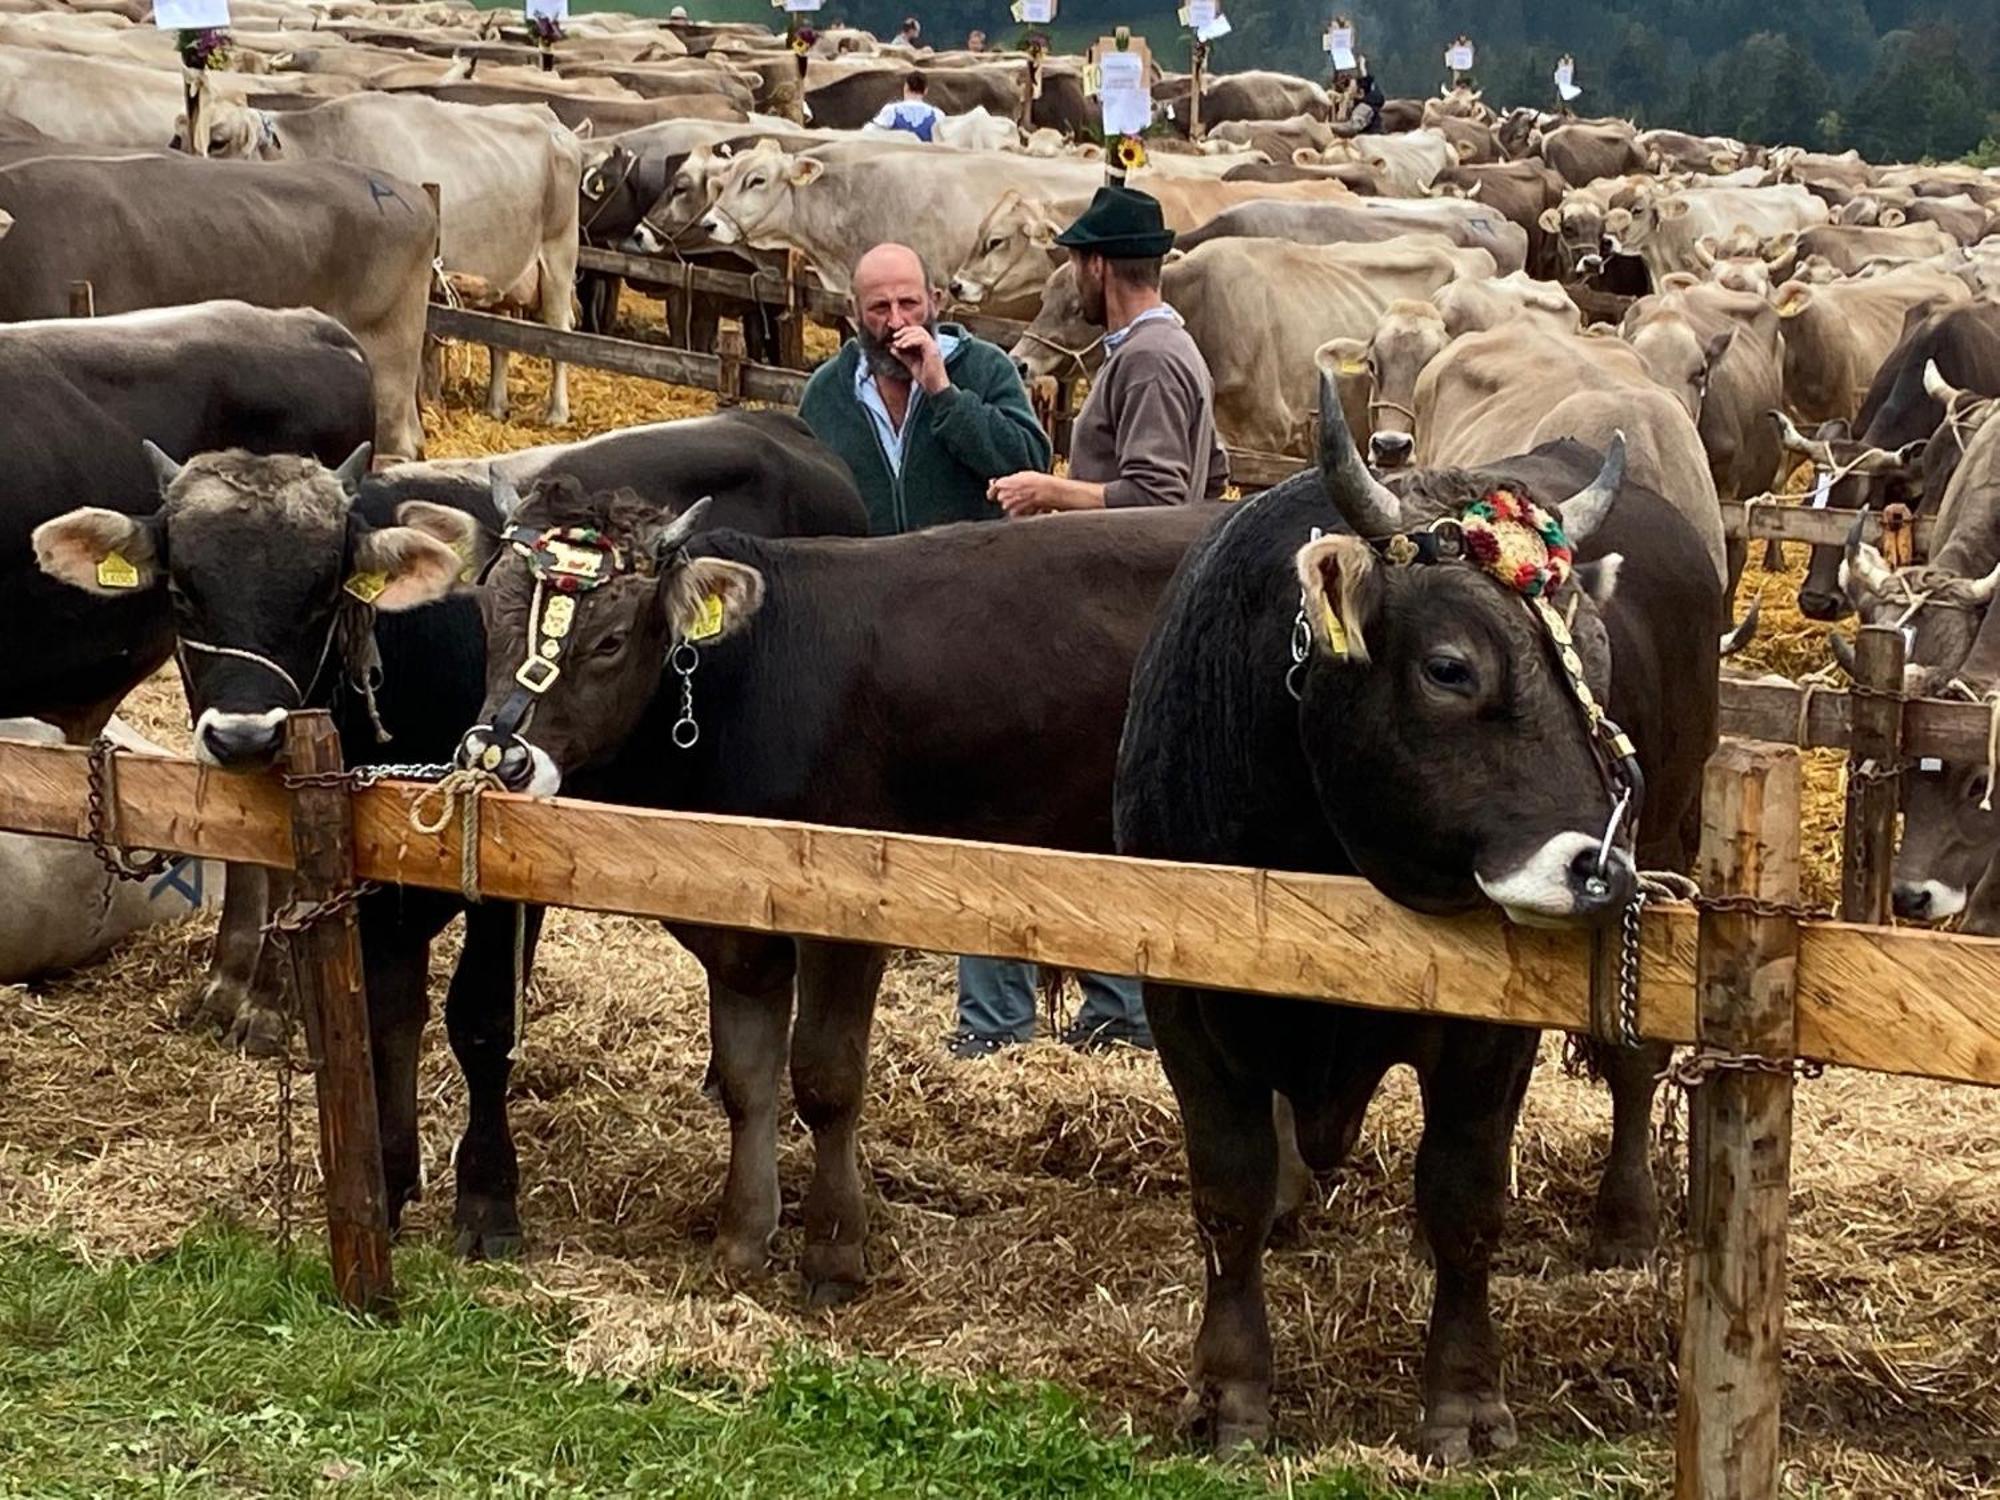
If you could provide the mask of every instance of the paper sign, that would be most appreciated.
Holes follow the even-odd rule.
[[[1448,48],[1445,57],[1446,66],[1456,72],[1470,72],[1474,68],[1475,50],[1471,41],[1459,41]]]
[[[1332,65],[1336,71],[1352,71],[1356,69],[1357,65],[1355,56],[1350,49],[1343,47],[1337,47],[1330,52]]]
[[[1104,51],[1097,59],[1100,102],[1105,136],[1142,133],[1151,123],[1151,100],[1146,78],[1144,56],[1135,52]]]
[[[1053,20],[1056,12],[1056,0],[1016,0],[1009,11],[1016,22],[1028,24],[1047,24]]]
[[[1218,13],[1211,22],[1196,29],[1196,36],[1203,41],[1213,41],[1229,34],[1233,29],[1226,15]]]
[[[782,0],[782,9],[788,13],[809,13],[816,12],[821,9],[824,0]]]
[[[526,15],[531,21],[539,19],[558,22],[567,21],[569,14],[568,0],[525,0],[524,10]]]
[[[1220,0],[1188,0],[1177,13],[1180,23],[1194,31],[1200,40],[1209,40],[1227,34],[1231,28],[1221,9]]]
[[[155,27],[164,30],[195,29],[225,29],[231,24],[227,0],[155,0]]]
[[[1582,91],[1574,85],[1574,61],[1565,55],[1557,64],[1553,76],[1556,89],[1560,98],[1565,102],[1569,102],[1580,96]]]
[[[1812,509],[1826,509],[1829,500],[1832,476],[1830,471],[1821,470],[1817,474],[1815,485],[1810,504]]]
[[[1344,52],[1351,56],[1353,51],[1355,36],[1354,28],[1350,26],[1336,26],[1329,29],[1323,38],[1323,46],[1329,53],[1337,55]]]

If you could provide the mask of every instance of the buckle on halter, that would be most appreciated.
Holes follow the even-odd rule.
[[[560,668],[555,661],[535,654],[525,660],[515,674],[515,680],[532,693],[540,694],[546,691],[560,675]]]

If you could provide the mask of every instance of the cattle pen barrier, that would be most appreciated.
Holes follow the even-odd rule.
[[[353,894],[363,880],[476,893],[487,898],[938,951],[981,954],[1410,1013],[1590,1032],[1605,940],[1582,932],[1513,928],[1491,912],[1443,920],[1406,912],[1359,879],[1060,852],[884,832],[481,793],[476,810],[428,834],[412,816],[426,783],[343,779],[332,720],[317,710],[289,718],[283,774],[223,775],[176,757],[120,754],[103,821],[123,844],[295,871],[294,958],[319,1087],[321,1156],[335,1285],[359,1309],[393,1309],[386,1208]],[[1696,902],[1647,904],[1639,929],[1637,1029],[1645,1038],[1692,1046],[1686,1242],[1675,1453],[1679,1496],[1764,1498],[1778,1492],[1785,1237],[1795,1072],[1818,1064],[2000,1087],[2000,940],[1809,918],[1799,905],[1799,753],[1794,745],[1726,739],[1705,770]],[[91,836],[89,755],[81,748],[0,743],[0,829],[83,841]],[[1806,716],[1828,739],[1861,734],[1838,703],[1820,702]]]

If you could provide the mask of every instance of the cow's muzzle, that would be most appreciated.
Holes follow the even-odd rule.
[[[483,770],[495,776],[507,790],[543,796],[553,795],[560,785],[560,775],[547,753],[516,735],[496,730],[491,725],[476,725],[461,738],[456,757],[460,768]]]
[[[1370,465],[1378,469],[1400,469],[1409,463],[1413,450],[1413,437],[1409,433],[1383,431],[1372,434],[1369,444]]]
[[[1796,598],[1800,612],[1807,619],[1824,622],[1837,622],[1853,612],[1851,602],[1840,592],[1802,586]]]
[[[1602,838],[1579,832],[1567,832],[1552,837],[1511,869],[1496,877],[1477,876],[1481,891],[1516,924],[1535,926],[1566,926],[1603,921],[1624,910],[1636,894],[1637,878],[1631,857],[1623,848],[1606,848]]]
[[[282,744],[288,712],[284,707],[255,713],[231,712],[207,709],[200,716],[195,729],[197,759],[222,768],[236,770],[260,769],[273,762]]]
[[[1895,916],[1902,920],[1922,922],[1939,922],[1958,914],[1966,906],[1966,891],[1962,888],[1948,886],[1938,880],[1927,880],[1922,882],[1896,881],[1892,891],[1892,908]]]

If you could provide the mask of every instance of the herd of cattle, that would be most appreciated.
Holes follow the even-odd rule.
[[[580,242],[689,261],[803,255],[829,288],[876,241],[911,241],[958,304],[1030,321],[1015,356],[1033,374],[1090,372],[1101,353],[1052,238],[1102,180],[1076,60],[1012,55],[924,53],[946,144],[861,129],[901,87],[911,53],[831,30],[802,59],[757,28],[576,17],[551,69],[493,17],[445,4],[236,0],[232,69],[209,74],[191,125],[171,48],[130,1],[0,2],[0,467],[9,483],[0,610],[27,652],[0,690],[0,709],[90,740],[135,683],[177,658],[206,763],[264,767],[298,707],[332,706],[350,763],[465,761],[540,793],[1170,858],[1361,874],[1407,906],[1561,923],[1616,918],[1644,869],[1683,870],[1744,554],[1725,539],[1718,499],[1761,496],[1810,459],[1816,506],[1907,506],[1939,515],[1930,560],[1898,567],[1857,538],[1815,560],[1801,604],[1907,629],[1913,687],[1981,696],[2000,685],[1986,609],[2000,580],[2000,240],[1986,240],[2000,179],[1491,108],[1469,91],[1390,104],[1386,135],[1339,136],[1316,84],[1259,72],[1209,81],[1202,143],[1175,138],[1189,82],[1160,77],[1169,127],[1135,175],[1181,234],[1164,285],[1208,359],[1228,440],[1318,461],[1249,502],[869,537],[851,475],[790,415],[734,412],[479,460],[421,461],[425,305],[436,291],[571,324]],[[1259,1269],[1271,1228],[1348,1149],[1383,1072],[1407,1062],[1426,1080],[1416,1202],[1437,1277],[1417,1447],[1447,1461],[1513,1441],[1486,1289],[1533,1035],[1513,1029],[1153,985],[1148,1010],[1183,1114],[1209,1297],[1192,1364],[1199,1425],[1223,1446],[1268,1432],[1272,1361]],[[870,1021],[886,954],[867,946],[675,925],[710,976],[713,1084],[732,1131],[718,1252],[734,1272],[762,1271],[777,1224],[781,1078],[816,1142],[801,1271],[816,1302],[861,1292],[868,1213],[856,1151]],[[390,1202],[398,1214],[419,1186],[416,1069],[430,942],[459,914],[467,926],[444,1017],[470,1095],[453,1216],[463,1254],[508,1254],[520,1244],[519,1169],[506,1115],[517,929],[512,908],[393,888],[359,905]],[[1982,888],[2000,844],[1984,766],[1912,770],[1895,902],[1904,917],[1996,920]],[[1591,1240],[1598,1264],[1644,1258],[1659,1227],[1645,1143],[1659,1049],[1603,1049],[1617,1119]],[[275,877],[232,869],[218,961],[194,1011],[246,1046],[275,1047],[285,1025],[260,927]],[[1547,563],[1529,607],[1453,541],[1523,496],[1535,501]],[[67,320],[69,284],[89,279],[101,318]],[[568,418],[559,371],[545,415]]]

